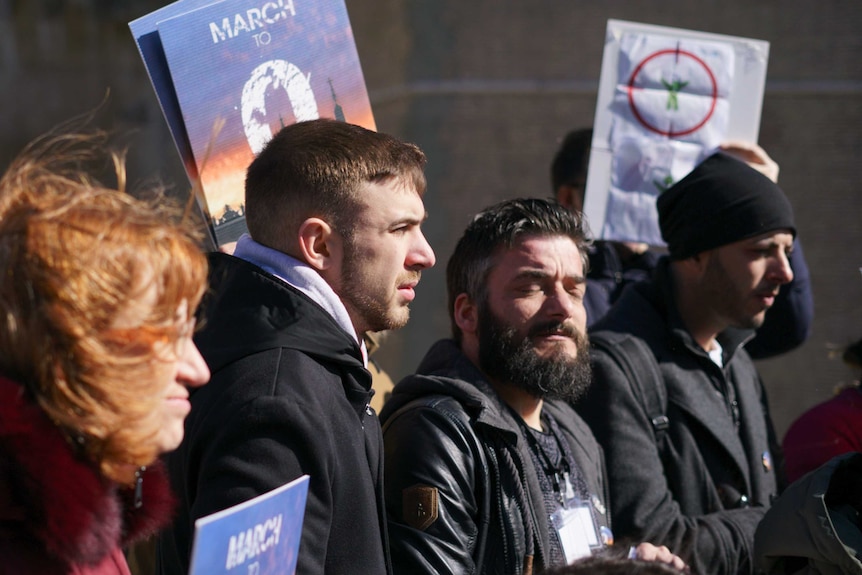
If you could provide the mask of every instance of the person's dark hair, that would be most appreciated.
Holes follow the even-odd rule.
[[[565,566],[553,568],[543,571],[541,575],[679,575],[680,571],[667,564],[653,561],[613,558],[601,556],[594,556],[578,560],[571,564]]]
[[[454,339],[460,343],[462,333],[454,320],[454,300],[464,292],[473,302],[483,303],[487,296],[486,279],[493,265],[493,260],[500,249],[509,249],[525,237],[544,236],[564,236],[570,238],[578,247],[586,273],[588,262],[587,251],[588,245],[586,224],[581,215],[571,212],[556,202],[537,198],[508,200],[489,207],[475,216],[460,239],[447,265],[447,280],[448,304]]]
[[[853,368],[862,369],[862,339],[859,340],[847,346],[842,355],[842,360],[849,366]]]
[[[591,144],[593,133],[592,128],[581,128],[568,133],[554,157],[551,166],[551,176],[552,190],[555,195],[560,186],[566,185],[583,188],[588,168]]]
[[[401,141],[392,136],[342,122],[326,119],[294,123],[281,129],[268,143],[248,168],[245,181],[246,220],[250,235],[257,242],[285,252],[296,240],[295,236],[301,223],[310,217],[320,217],[347,238],[351,238],[360,185],[364,183],[382,183],[392,179],[399,179],[415,188],[420,195],[424,194],[426,183],[423,170],[426,159],[424,153],[415,145]]]

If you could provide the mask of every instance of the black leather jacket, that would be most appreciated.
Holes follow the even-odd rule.
[[[551,530],[529,448],[515,419],[477,369],[450,339],[434,345],[420,366],[418,374],[399,382],[381,414],[384,430],[385,458],[385,491],[394,573],[480,573],[523,574],[545,567]],[[587,427],[568,405],[546,400],[543,409],[557,421],[586,480],[595,517],[609,533],[603,453]],[[422,499],[420,508],[415,501],[418,495]]]

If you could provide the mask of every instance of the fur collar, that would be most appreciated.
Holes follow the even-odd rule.
[[[101,476],[94,465],[76,456],[61,433],[36,403],[31,400],[21,385],[0,376],[0,490],[8,491],[0,499],[15,502],[10,506],[0,508],[0,521],[18,521],[43,544],[45,549],[63,561],[73,564],[95,564],[118,546],[153,533],[169,520],[174,503],[163,468],[158,464],[144,472],[142,507],[136,510],[133,504],[134,490],[121,487]]]

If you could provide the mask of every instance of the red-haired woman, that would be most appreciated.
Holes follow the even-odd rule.
[[[183,436],[183,421],[189,409],[188,389],[206,383],[210,372],[192,341],[194,312],[205,289],[207,265],[192,231],[174,223],[176,212],[94,183],[78,165],[96,150],[91,138],[65,135],[44,140],[23,151],[0,180],[0,368],[0,574],[129,573],[120,547],[135,537],[150,534],[168,520],[172,502],[165,475],[154,462],[160,453],[177,448]],[[119,188],[123,188],[122,162],[118,161]]]

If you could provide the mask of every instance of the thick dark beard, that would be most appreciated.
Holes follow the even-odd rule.
[[[480,306],[478,319],[479,351],[479,361],[481,370],[491,378],[523,390],[537,398],[575,402],[587,391],[591,382],[591,371],[589,359],[589,345],[586,336],[573,330],[570,334],[576,341],[578,352],[576,358],[572,359],[559,352],[546,357],[539,356],[532,344],[529,334],[521,339],[513,328],[506,326],[486,306]],[[559,328],[558,323],[533,327],[533,333]]]

